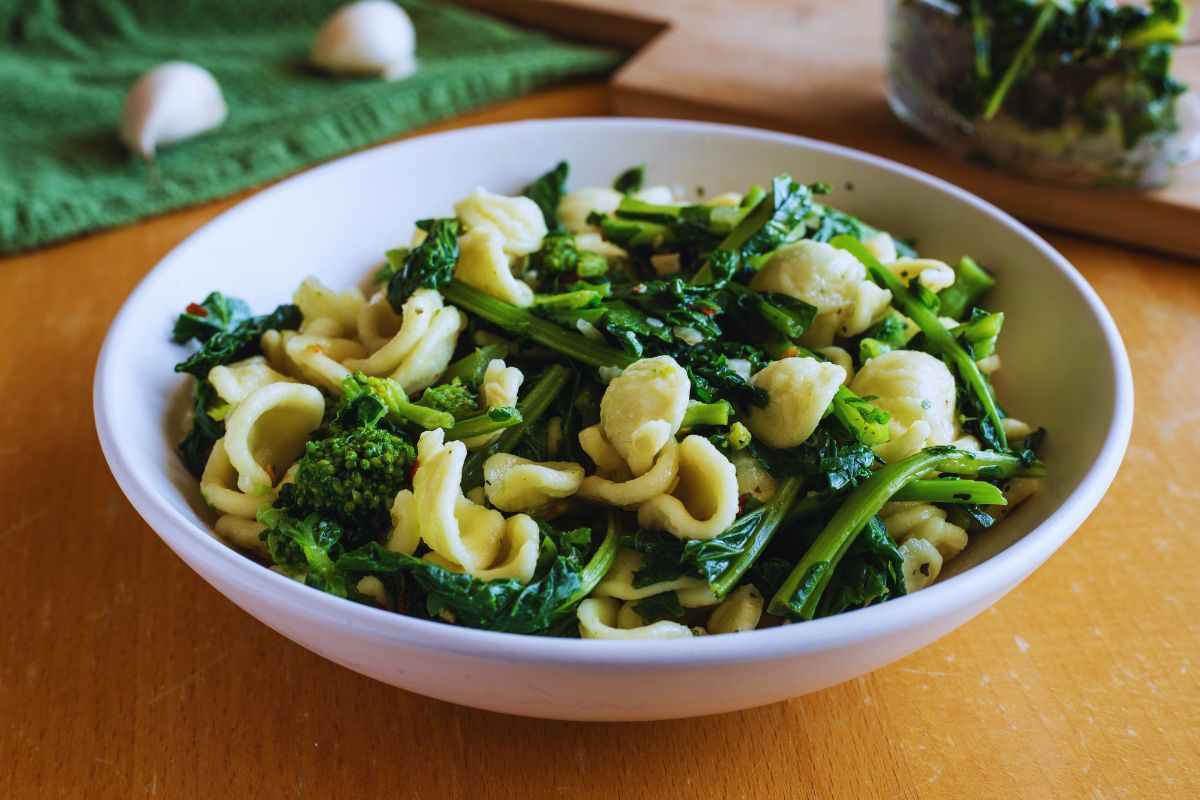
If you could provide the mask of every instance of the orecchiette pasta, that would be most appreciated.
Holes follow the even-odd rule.
[[[315,277],[309,277],[304,280],[293,295],[293,301],[300,309],[304,320],[330,319],[336,322],[340,330],[320,335],[337,336],[351,335],[356,332],[359,312],[365,301],[361,292],[356,287],[338,293],[327,287]]]
[[[517,256],[527,255],[538,250],[547,231],[545,220],[538,205],[527,197],[508,197],[492,193],[480,188],[455,205],[455,213],[469,231],[491,228],[501,236],[503,252]]]
[[[368,576],[359,580],[354,587],[359,594],[371,599],[377,607],[386,609],[391,607],[391,600],[388,592],[382,581],[378,577],[372,576]]]
[[[265,330],[260,339],[260,348],[269,365],[275,370],[283,374],[289,374],[293,368],[289,362],[285,353],[283,332],[275,329]]]
[[[843,382],[846,373],[840,366],[805,357],[791,357],[772,362],[751,377],[751,384],[768,392],[768,401],[765,407],[751,407],[747,424],[755,437],[776,448],[792,447],[800,444],[811,436]]]
[[[736,207],[740,205],[743,199],[743,193],[732,191],[722,193],[709,199],[706,204],[713,206],[719,206]]]
[[[427,333],[408,354],[390,377],[400,383],[406,393],[412,395],[436,383],[451,361],[457,344],[457,339],[466,322],[465,318],[459,310],[452,306],[446,306],[436,311]]]
[[[222,400],[232,405],[236,404],[258,388],[273,383],[290,381],[289,377],[274,370],[263,356],[254,356],[228,365],[220,365],[210,370],[207,378]]]
[[[236,515],[226,514],[218,518],[214,524],[214,531],[225,540],[236,547],[262,555],[267,553],[266,545],[260,538],[260,534],[267,528],[255,520]]]
[[[380,290],[374,294],[368,302],[364,303],[359,312],[357,320],[357,336],[370,353],[374,353],[386,345],[401,330],[403,318],[394,311],[389,301],[385,290]]]
[[[289,332],[285,337],[284,349],[290,362],[295,365],[301,377],[311,383],[318,384],[330,391],[340,393],[343,380],[350,375],[350,370],[345,367],[329,351],[350,340],[339,340],[305,334],[293,334]],[[361,355],[361,347],[351,350],[347,347],[342,347],[338,352],[351,352]]]
[[[1021,420],[1011,417],[1007,417],[1001,421],[1006,437],[1010,440],[1015,441],[1024,439],[1031,435],[1035,429],[1027,423]]]
[[[473,574],[491,566],[499,554],[504,526],[504,518],[499,512],[476,505],[463,496],[461,489],[462,470],[466,457],[466,447],[460,442],[444,443],[444,433],[440,428],[422,433],[418,443],[418,467],[413,478],[413,500],[410,509],[417,519],[421,538],[435,553]]]
[[[303,453],[308,435],[321,424],[326,403],[319,390],[311,386],[295,383],[273,383],[256,390],[242,400],[227,418],[224,448],[232,465],[237,472],[239,490],[249,494],[260,494],[271,490],[283,472]]]
[[[690,434],[678,446],[678,480],[671,493],[652,498],[641,505],[638,511],[638,523],[644,528],[652,530],[665,530],[677,537],[687,539],[711,539],[726,530],[735,520],[738,510],[738,485],[734,465],[706,438]]]
[[[520,307],[527,307],[533,304],[534,294],[532,288],[514,276],[503,247],[504,237],[494,227],[482,227],[471,231],[460,238],[460,257],[454,273],[457,279],[486,293],[491,296]]]
[[[598,475],[614,480],[627,480],[632,476],[622,456],[612,446],[605,437],[601,426],[597,424],[586,428],[580,431],[579,440],[581,448],[596,465]]]
[[[418,289],[407,299],[402,308],[401,325],[387,341],[372,352],[368,358],[347,360],[345,364],[349,369],[363,372],[368,375],[382,376],[396,371],[428,333],[436,313],[444,307],[442,297],[435,289]],[[364,310],[369,312],[374,302]]]
[[[365,354],[362,345],[355,340],[322,336],[314,334],[301,334],[295,331],[266,331],[262,338],[263,350],[272,368],[288,376],[305,382],[324,385],[331,389],[330,381],[337,380],[337,376],[343,372],[339,364],[343,359],[354,358]]]
[[[886,264],[889,270],[899,278],[907,286],[912,280],[916,280],[928,290],[936,293],[952,285],[955,280],[954,269],[944,262],[935,259],[913,258],[898,258]]]
[[[764,605],[764,598],[755,586],[748,583],[735,590],[718,606],[713,611],[709,617],[706,627],[709,634],[733,633],[756,629],[760,621]]]
[[[299,328],[299,333],[315,337],[324,337],[331,338],[338,337],[341,333],[343,329],[342,325],[335,319],[330,317],[322,317],[318,318],[310,318],[304,319]]]
[[[428,560],[453,571],[467,572],[479,580],[488,581],[506,579],[514,579],[522,583],[528,583],[532,578],[536,569],[539,547],[539,530],[536,522],[527,515],[519,514],[505,520],[501,540],[500,550],[492,566],[482,569],[468,570],[434,552],[424,556]]]
[[[597,232],[584,232],[575,235],[575,243],[577,248],[582,251],[592,252],[610,259],[624,259],[628,257],[628,253],[622,248],[603,239]]]
[[[609,188],[597,187],[588,187],[569,192],[562,197],[557,208],[557,214],[560,221],[570,232],[577,234],[596,231],[596,228],[587,222],[587,218],[593,211],[603,214],[609,214],[616,210],[622,198],[621,193]]]
[[[480,398],[485,409],[514,406],[518,400],[519,391],[524,379],[523,373],[517,367],[509,367],[502,359],[493,359],[487,364],[481,385]],[[500,431],[463,440],[468,448],[473,450],[487,445],[500,436]]]
[[[765,503],[773,496],[777,488],[777,482],[767,469],[755,458],[751,455],[743,452],[736,455],[733,461],[739,496],[748,495],[760,502]]]
[[[879,514],[892,538],[901,542],[913,537],[924,539],[934,545],[946,560],[958,554],[967,545],[967,534],[962,528],[947,521],[945,510],[929,503],[915,502],[890,502],[883,507]]]
[[[652,498],[669,492],[675,481],[678,473],[678,447],[673,437],[660,452],[652,468],[638,477],[625,480],[615,480],[597,475],[591,475],[584,478],[577,493],[580,498],[623,508],[633,508]],[[594,437],[585,436],[586,430],[580,433],[581,445],[587,438],[594,441]],[[584,449],[590,456],[592,451]]]
[[[643,474],[652,467],[659,452],[678,431],[686,411],[690,392],[690,381],[685,370],[669,355],[639,360],[626,368],[623,373],[611,381],[601,400],[601,425],[606,439],[621,456],[635,476]]]
[[[1000,369],[1001,365],[1001,360],[998,354],[994,353],[986,357],[977,361],[980,371],[986,375],[990,375]]]
[[[484,485],[487,498],[494,507],[506,512],[529,511],[540,507],[552,500],[571,496],[577,492],[584,477],[584,468],[578,464],[570,462],[536,462],[507,453],[495,453],[484,462]]]
[[[801,341],[811,346],[822,346],[830,344],[835,333],[850,336],[862,333],[887,310],[892,294],[868,281],[865,268],[853,255],[822,242],[802,240],[779,248],[751,281],[751,288],[760,291],[778,292],[807,302],[817,307],[818,315]]]
[[[1042,481],[1038,478],[1018,477],[1009,480],[1004,486],[1004,494],[1008,505],[988,507],[989,513],[998,520],[1002,519],[1012,512],[1018,505],[1037,493],[1040,489]]]
[[[908,456],[926,446],[948,444],[956,438],[955,419],[956,388],[954,378],[942,361],[924,352],[911,350],[894,350],[871,359],[864,364],[851,383],[852,390],[861,395],[872,395],[874,404],[889,412],[892,437],[890,441],[876,447],[875,451],[885,461],[892,462]]]
[[[390,517],[392,526],[386,546],[389,551],[412,555],[417,549],[421,540],[420,521],[416,509],[416,498],[412,491],[406,489],[397,493],[390,510]]]
[[[644,565],[644,554],[631,549],[622,548],[618,552],[609,571],[593,591],[594,597],[611,597],[623,600],[640,600],[674,590],[681,606],[685,608],[701,608],[716,605],[717,601],[705,579],[686,576],[641,587],[634,587],[634,574]]]
[[[826,347],[817,348],[816,352],[822,355],[832,363],[842,368],[845,373],[845,376],[842,381],[843,385],[848,385],[853,378],[855,373],[853,359],[848,351],[840,347],[831,345]]]
[[[681,624],[667,620],[659,621],[647,626],[626,629],[617,627],[620,602],[611,598],[593,598],[582,601],[577,609],[580,637],[590,639],[635,640],[644,640],[690,638],[693,634],[692,630]]]
[[[253,520],[259,511],[268,507],[274,502],[275,496],[271,490],[250,494],[241,491],[237,485],[237,473],[230,461],[222,438],[216,441],[209,456],[200,480],[200,492],[206,503],[227,516]]]
[[[864,247],[881,263],[887,264],[896,260],[899,255],[893,238],[885,232],[876,232],[863,240]]]
[[[906,592],[911,593],[926,587],[937,579],[943,565],[943,558],[936,548],[928,541],[917,538],[911,538],[900,545],[899,550],[902,557],[902,571],[904,578]]]

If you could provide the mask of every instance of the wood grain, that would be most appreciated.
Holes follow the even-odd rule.
[[[944,640],[888,668],[833,689],[754,711],[689,721],[622,725],[568,724],[519,719],[459,708],[386,687],[320,659],[256,623],[192,574],[139,519],[114,485],[95,442],[90,401],[92,371],[102,336],[124,297],[149,268],[187,234],[241,198],[235,198],[0,262],[0,527],[0,609],[0,798],[388,797],[393,798],[921,798],[1195,798],[1200,791],[1200,539],[1192,504],[1200,501],[1195,465],[1200,459],[1200,284],[1187,264],[1062,235],[1049,237],[1089,278],[1112,310],[1129,346],[1138,388],[1136,422],[1127,464],[1096,513],[1051,561],[994,608]],[[608,111],[609,98],[600,86],[544,94],[469,117],[458,124]]]

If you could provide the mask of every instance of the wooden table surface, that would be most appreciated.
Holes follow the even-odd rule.
[[[1114,315],[1129,347],[1137,389],[1137,414],[1128,459],[1104,502],[1069,543],[1011,595],[952,635],[897,664],[833,689],[752,711],[694,720],[646,724],[572,724],[519,719],[457,707],[378,684],[319,658],[262,626],[211,589],[163,545],[119,493],[101,457],[93,427],[90,390],[95,359],[108,323],[133,285],[182,238],[242,198],[234,198],[0,262],[0,543],[0,611],[0,798],[133,797],[644,798],[1193,798],[1200,795],[1200,467],[1200,273],[1194,265],[1047,232],[1048,237],[1094,284]],[[606,113],[609,98],[601,87],[578,87],[533,97],[457,121],[458,125],[528,117]]]

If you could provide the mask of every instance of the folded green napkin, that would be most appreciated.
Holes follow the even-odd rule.
[[[620,52],[564,42],[456,7],[422,0],[402,0],[417,29],[419,71],[401,81],[332,77],[313,70],[304,63],[316,30],[338,0],[0,0],[0,123],[0,252],[12,252],[226,195],[389,136],[563,80],[607,73],[622,59]],[[212,71],[222,88],[230,113],[223,126],[200,137],[162,148],[154,164],[146,164],[123,148],[117,133],[125,92],[141,73],[167,60],[192,61]]]

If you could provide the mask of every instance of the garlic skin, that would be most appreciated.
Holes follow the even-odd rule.
[[[388,80],[405,78],[414,73],[417,65],[415,55],[416,37],[413,25],[406,12],[390,0],[359,0],[340,8],[329,17],[319,30],[310,55],[310,60],[315,66],[334,73],[379,75]]]
[[[217,81],[207,70],[189,62],[166,62],[145,73],[134,83],[125,99],[120,131],[122,141],[132,150],[148,160],[153,159],[158,146],[182,140],[218,127],[226,118],[228,110]]]

